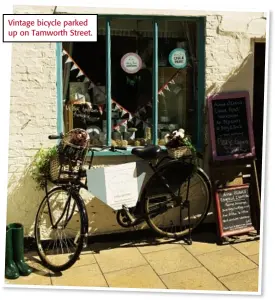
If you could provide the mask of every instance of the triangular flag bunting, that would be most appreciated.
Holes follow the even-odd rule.
[[[118,110],[122,111],[123,109],[121,106],[116,103],[116,105],[118,109]]]
[[[135,125],[137,125],[142,121],[140,119],[136,119]]]
[[[121,117],[128,113],[127,111],[123,109],[122,112]]]
[[[142,112],[146,113],[146,111],[145,107],[142,107],[140,110],[140,112]]]
[[[164,96],[163,90],[162,92],[161,90],[158,94],[162,96]]]
[[[85,77],[84,81],[83,82],[85,83],[90,81],[89,78]]]
[[[75,77],[79,77],[84,75],[84,74],[80,69],[79,72],[77,76]]]
[[[68,57],[65,63],[73,62],[73,60],[69,57]]]
[[[93,82],[91,82],[88,88],[89,89],[95,88],[93,87],[95,86]]]
[[[71,69],[71,71],[79,68],[78,67],[76,64],[75,64],[74,63]]]
[[[103,109],[102,105],[98,105],[98,109],[101,115],[103,114]]]

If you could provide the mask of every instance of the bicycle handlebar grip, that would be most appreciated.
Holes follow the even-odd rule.
[[[47,137],[51,140],[56,139],[62,139],[63,135],[62,133],[58,135],[50,135]]]

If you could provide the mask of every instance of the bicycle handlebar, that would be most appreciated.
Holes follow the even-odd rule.
[[[102,151],[108,149],[113,152],[115,152],[117,150],[127,150],[127,148],[126,147],[118,146],[99,146],[93,145],[95,146],[90,146],[89,149],[89,151]],[[94,149],[96,148],[100,148],[100,150]]]
[[[49,134],[48,139],[52,140],[55,139],[62,139],[64,137],[63,133],[58,134],[60,135],[50,135]]]

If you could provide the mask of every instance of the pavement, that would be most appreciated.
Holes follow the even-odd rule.
[[[258,292],[259,251],[260,245],[259,240],[250,241],[227,245],[216,245],[214,233],[198,233],[193,235],[193,245],[188,245],[183,241],[177,241],[161,239],[146,239],[134,241],[122,241],[102,243],[98,242],[90,245],[83,250],[79,260],[69,269],[58,274],[53,273],[41,265],[36,252],[26,252],[26,262],[35,269],[28,277],[20,277],[15,280],[5,280],[6,286],[10,284],[23,285],[86,287],[124,288],[147,289],[155,289],[215,291],[221,291],[228,292],[232,291],[241,292]]]

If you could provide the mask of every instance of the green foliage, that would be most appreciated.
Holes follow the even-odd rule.
[[[34,160],[31,166],[31,175],[37,184],[37,188],[39,189],[43,189],[44,188],[46,183],[46,177],[47,179],[50,175],[50,163],[51,159],[57,156],[57,146],[53,146],[53,147],[47,149],[41,148],[35,156]]]

